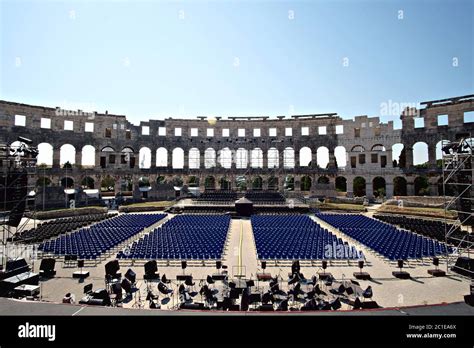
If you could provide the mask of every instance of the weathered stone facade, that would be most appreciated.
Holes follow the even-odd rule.
[[[283,190],[286,176],[294,177],[294,191],[309,194],[333,193],[337,176],[345,178],[347,185],[347,196],[353,196],[353,183],[356,176],[365,179],[365,195],[370,198],[374,196],[373,183],[375,178],[383,178],[387,197],[393,196],[394,178],[401,177],[407,181],[407,195],[413,195],[415,178],[425,175],[430,183],[430,195],[437,195],[441,171],[436,165],[436,144],[441,140],[454,140],[460,132],[474,134],[474,122],[464,123],[464,112],[474,111],[474,96],[467,96],[426,103],[418,112],[424,123],[424,128],[415,128],[415,116],[407,112],[401,115],[403,129],[394,129],[392,120],[383,124],[378,117],[358,116],[353,119],[343,119],[335,114],[282,117],[232,117],[210,120],[205,117],[194,119],[171,119],[142,121],[137,127],[121,115],[77,112],[73,115],[54,108],[28,105],[4,101],[0,101],[0,143],[13,143],[19,135],[31,139],[36,144],[47,143],[51,145],[53,155],[52,166],[38,171],[38,175],[48,177],[53,185],[65,184],[65,177],[73,178],[72,186],[79,187],[86,177],[92,178],[89,186],[98,189],[106,176],[111,176],[115,181],[114,191],[136,191],[140,178],[146,177],[153,188],[159,178],[171,182],[179,178],[186,184],[194,183],[204,190],[207,177],[212,176],[218,189],[223,178],[229,182],[231,188],[235,188],[237,177],[244,176],[249,189],[257,177],[261,177],[261,188]],[[413,167],[413,145],[421,141],[428,145],[428,168]],[[72,168],[65,169],[60,167],[60,149],[65,143],[75,147],[75,163]],[[402,169],[392,163],[392,145],[403,143],[407,161]],[[95,166],[81,166],[81,151],[86,144],[95,148]],[[335,159],[335,148],[342,145],[348,153],[345,168],[338,168]],[[151,150],[151,168],[140,168],[139,152],[143,147]],[[318,167],[318,150],[322,147],[328,148],[329,162],[326,168]],[[303,167],[300,162],[300,150],[306,147],[311,151],[311,162]],[[184,164],[182,168],[172,168],[173,156],[181,155],[182,151],[174,149],[183,149]],[[438,126],[437,115],[448,115],[449,126]],[[250,164],[251,151],[262,154],[252,168]],[[15,125],[15,115],[25,116],[25,126]],[[220,150],[228,148],[232,154],[227,162]],[[197,166],[190,168],[190,149]],[[72,130],[65,130],[65,121],[72,121]],[[210,155],[205,160],[205,153],[208,148],[214,149],[215,155],[209,150]],[[42,117],[46,125],[50,122],[50,128],[41,128]],[[167,150],[166,159],[162,150],[157,154],[159,147]],[[242,154],[248,154],[238,159],[237,149]],[[292,128],[292,135],[288,134],[288,128]],[[303,177],[306,183],[302,185]]]

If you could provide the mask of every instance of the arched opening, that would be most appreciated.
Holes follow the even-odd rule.
[[[276,177],[273,176],[268,179],[268,190],[270,190],[274,191],[278,190],[278,184],[279,182],[277,177]]]
[[[263,181],[261,177],[259,176],[258,176],[254,178],[252,182],[252,190],[262,190],[263,186]]]
[[[87,176],[83,178],[81,182],[81,187],[84,189],[94,189],[95,187],[95,180],[89,176]]]
[[[95,165],[95,148],[91,145],[86,145],[82,148],[81,153],[81,165],[84,167],[94,167]]]
[[[191,148],[189,151],[189,156],[188,154],[189,160],[189,168],[192,169],[199,169],[200,167],[200,154],[199,149],[195,148]]]
[[[227,147],[220,150],[219,159],[220,159],[219,162],[220,166],[227,169],[230,169],[232,165],[232,151],[228,148]]]
[[[401,167],[401,168],[405,167],[405,163],[400,163],[402,151],[404,149],[404,145],[400,143],[397,143],[392,146],[392,153],[393,167]]]
[[[386,151],[386,148],[381,144],[376,144],[372,146],[371,151],[374,152],[382,152]]]
[[[301,167],[305,167],[309,166],[312,160],[312,152],[310,148],[308,147],[302,147],[299,152],[300,158],[299,157]]]
[[[422,167],[426,167],[428,164],[428,145],[424,142],[418,142],[414,144],[413,149],[413,163],[415,166]]]
[[[415,195],[418,196],[428,196],[430,195],[428,178],[424,176],[420,176],[415,179],[414,184]]]
[[[288,174],[285,178],[284,186],[284,190],[289,191],[294,191],[295,187],[294,185],[294,181],[295,181],[293,176],[289,175]]]
[[[135,166],[135,161],[134,150],[130,147],[124,147],[121,152],[121,165],[125,165],[129,167],[130,168],[134,168]],[[103,168],[105,165],[105,160],[104,162],[104,166],[102,164],[102,156],[101,159],[101,165]],[[113,149],[110,151],[114,151]]]
[[[53,164],[53,147],[51,144],[47,143],[39,143],[37,147],[38,151],[37,162],[38,166],[44,166],[51,167]]]
[[[407,182],[405,178],[401,177],[396,177],[393,179],[394,195],[395,196],[406,196],[407,194]]]
[[[300,190],[303,191],[311,191],[312,181],[311,177],[307,176],[302,176],[300,182]]]
[[[223,190],[231,190],[232,188],[231,182],[228,178],[224,177],[223,176],[220,180],[220,189]]]
[[[172,168],[175,169],[183,169],[184,167],[184,151],[182,148],[176,147],[178,148],[174,148],[172,152]]]
[[[317,164],[319,168],[327,168],[327,166],[329,162],[329,151],[327,147],[322,146],[317,149]]]
[[[442,147],[448,144],[450,142],[447,140],[440,140],[436,145],[436,163],[438,168],[442,168],[442,162],[443,154]]]
[[[346,167],[347,163],[347,152],[344,146],[337,146],[334,151],[335,158],[336,160],[336,164],[337,168],[342,168]]]
[[[46,187],[51,185],[52,181],[47,177],[39,177],[37,181],[36,180],[36,185],[37,187],[41,187],[45,186]]]
[[[61,146],[60,151],[60,165],[62,166],[67,163],[71,164],[71,165],[75,164],[75,157],[76,151],[74,146],[70,144],[65,144]]]
[[[442,177],[438,179],[438,192],[439,196],[444,196],[445,194],[445,188],[446,190],[446,196],[451,196],[451,197],[456,195],[456,190],[455,185],[452,184],[453,180],[451,179],[449,179],[446,185],[443,185],[443,179]]]
[[[362,197],[366,195],[366,181],[363,177],[359,177],[359,176],[353,179],[353,193],[355,197]]]
[[[287,169],[290,169],[295,167],[295,160],[294,149],[290,147],[286,147],[284,150],[283,157],[283,167]]]
[[[208,176],[205,178],[205,182],[204,185],[206,190],[215,190],[216,182],[214,177],[212,176]]]
[[[365,148],[363,146],[359,145],[356,145],[352,147],[351,152],[365,152]]]
[[[263,152],[260,148],[256,148],[252,150],[251,151],[251,168],[263,168]]]
[[[384,178],[382,177],[375,177],[373,180],[372,185],[373,183],[373,193],[375,197],[377,197],[382,198],[386,196],[386,182]]]
[[[168,152],[166,148],[162,147],[161,147],[156,150],[156,166],[159,167],[168,167]]]
[[[344,177],[338,176],[340,177],[336,177],[335,183],[335,187],[337,192],[347,192],[347,179]]]
[[[318,184],[329,184],[330,182],[329,178],[325,176],[320,176],[317,181]]]
[[[139,151],[139,168],[142,169],[149,169],[151,166],[151,152],[150,148],[146,147],[142,147]]]
[[[114,192],[115,190],[115,179],[109,175],[108,175],[104,177],[101,182],[101,188],[100,186],[101,192]]]
[[[177,177],[173,177],[171,181],[172,185],[176,187],[180,187],[179,188],[183,186],[184,180],[179,176],[175,176]]]
[[[268,159],[267,157],[268,163],[268,168],[278,168],[279,166],[279,150],[273,147],[269,149],[267,153]]]
[[[205,167],[206,169],[210,168],[214,168],[216,165],[216,153],[214,149],[212,148],[207,148],[204,153]]]
[[[248,164],[248,152],[246,149],[242,148],[238,148],[236,152],[236,168],[239,169],[243,169],[247,168]]]
[[[63,177],[65,178],[62,178],[60,182],[61,182],[61,186],[66,189],[69,189],[74,187],[74,180],[72,178],[68,177]]]
[[[131,192],[133,189],[133,181],[131,177],[127,176],[126,177],[122,177],[120,183],[120,189],[122,193],[131,193]]]
[[[246,191],[247,189],[247,180],[245,176],[239,175],[241,176],[236,176],[235,182],[235,186],[238,191]]]
[[[166,184],[167,182],[165,177],[161,175],[159,175],[156,180],[157,185],[159,185]]]
[[[138,184],[139,188],[151,187],[151,185],[148,177],[140,177],[138,181]]]
[[[190,176],[188,179],[188,186],[191,187],[199,187],[199,177],[195,176]]]

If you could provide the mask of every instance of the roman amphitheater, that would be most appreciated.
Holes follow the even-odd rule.
[[[1,284],[3,313],[84,313],[94,314],[147,308],[253,312],[273,310],[355,313],[354,309],[374,308],[401,313],[474,313],[463,300],[472,278],[472,204],[448,203],[472,197],[472,135],[474,131],[474,94],[419,103],[421,107],[401,110],[401,127],[364,115],[346,119],[335,113],[285,116],[209,117],[152,119],[133,124],[122,115],[0,101],[0,142],[2,146],[3,218],[3,280],[26,273],[24,280]],[[34,165],[26,170],[28,190],[18,223],[8,222],[18,211],[6,208],[8,200],[7,172],[14,167],[8,156],[21,145],[38,150]],[[8,251],[14,249],[35,252],[21,264],[23,273],[16,271]],[[450,177],[445,163],[458,163],[458,154],[463,159],[465,176]],[[83,299],[79,305],[67,299],[70,294]],[[460,189],[455,177],[464,183],[467,190]],[[14,301],[10,297],[26,297],[29,301]],[[117,270],[131,270],[123,278]],[[457,273],[456,267],[468,270]]]

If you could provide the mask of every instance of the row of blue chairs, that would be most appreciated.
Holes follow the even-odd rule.
[[[117,258],[122,259],[157,259],[192,260],[221,259],[231,219],[229,215],[180,215],[174,217],[158,228],[132,244],[131,247],[125,249],[117,254]]]
[[[358,259],[361,255],[355,248],[334,235],[323,228],[310,218],[304,215],[277,215],[273,216],[267,215],[252,215],[251,220],[257,250],[258,258],[262,260],[278,260],[282,259],[291,260],[299,259],[304,260],[339,259]]]
[[[315,215],[324,221],[337,228],[344,233],[377,252],[390,260],[409,259],[420,259],[424,257],[432,257],[453,252],[452,248],[445,244],[429,238],[424,237],[406,230],[400,229],[388,224],[368,217],[363,215],[347,214],[322,214],[320,213]]]
[[[130,238],[140,232],[145,228],[154,224],[166,217],[166,214],[124,214],[116,217],[79,230],[73,233],[61,236],[41,244],[39,250],[57,255],[77,255],[78,258],[88,260],[95,260],[102,254]]]

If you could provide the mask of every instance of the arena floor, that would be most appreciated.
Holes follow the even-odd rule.
[[[410,280],[400,280],[393,277],[392,272],[398,269],[396,264],[390,263],[319,219],[311,217],[321,225],[364,252],[367,262],[365,269],[373,278],[369,281],[359,281],[362,290],[371,284],[374,294],[373,299],[383,308],[393,308],[389,312],[395,314],[405,313],[408,309],[398,309],[402,307],[420,306],[462,302],[464,297],[469,291],[470,280],[451,273],[446,277],[435,278],[429,275],[426,270],[434,268],[429,261],[412,263],[404,268],[412,275]],[[239,275],[255,279],[257,272],[261,272],[260,264],[257,260],[250,220],[232,220],[222,263],[226,266],[230,279]],[[109,257],[93,267],[83,268],[90,272],[90,277],[82,281],[72,278],[72,274],[77,268],[64,267],[62,262],[56,262],[57,277],[41,282],[41,301],[48,303],[60,303],[67,292],[73,293],[77,304],[82,297],[84,285],[91,283],[95,289],[104,288],[104,265],[109,261],[115,259],[115,250]],[[213,262],[204,266],[200,263],[188,265],[187,269],[183,271],[178,263],[167,266],[158,264],[159,275],[166,274],[167,278],[175,280],[178,274],[186,273],[193,276],[198,292],[200,279],[217,272]],[[120,272],[125,273],[129,267],[137,273],[137,292],[123,303],[123,308],[138,311],[148,307],[146,302],[147,286],[143,280],[143,261],[129,265],[122,262]],[[355,262],[339,261],[337,265],[332,262],[326,271],[331,272],[338,281],[353,279],[353,272],[359,271]],[[280,263],[268,262],[265,272],[280,276],[282,280],[280,286],[284,291],[287,287],[286,282],[290,268],[290,263],[278,262]],[[428,307],[438,314],[446,314],[453,311],[457,314],[468,313],[472,314],[472,308],[460,304],[447,307]],[[0,302],[1,313],[14,315],[24,313],[24,308],[5,299]],[[301,272],[308,278],[321,271],[319,261],[312,264],[301,262]],[[173,282],[174,295],[170,301],[162,304],[161,309],[170,309],[177,304],[177,284]],[[51,310],[51,314],[60,314],[73,315],[67,304]],[[84,314],[101,314],[105,309],[83,309],[74,306],[75,310]],[[268,287],[268,282],[256,282],[261,289]],[[34,262],[34,271],[39,271],[39,262]],[[343,304],[342,310],[350,310],[351,306]],[[424,312],[417,307],[408,311]],[[149,283],[154,288],[156,293],[156,283]],[[38,309],[43,315],[45,310]],[[164,222],[160,221],[153,228]],[[442,263],[441,268],[447,268]]]

